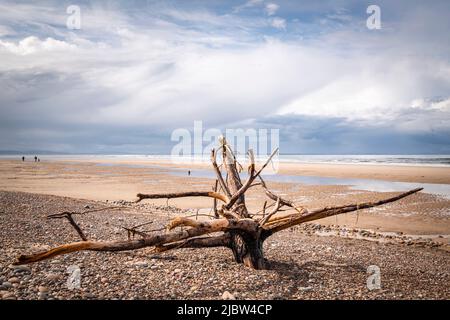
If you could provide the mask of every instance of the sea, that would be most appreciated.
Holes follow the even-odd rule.
[[[283,154],[277,155],[276,160],[281,162],[335,164],[354,164],[379,165],[423,166],[442,167],[450,167],[450,155],[432,154],[434,155],[318,155],[296,154]],[[163,160],[180,162],[189,161],[210,162],[209,154],[201,156],[181,156],[163,155],[119,154],[66,154],[50,155],[42,154],[37,156],[41,159],[55,160],[60,159],[124,159],[131,160]],[[0,155],[0,159],[11,159],[20,158],[24,156],[31,160],[35,154],[16,154],[14,155]],[[257,156],[257,160],[263,161],[270,155]],[[237,159],[245,162],[245,157],[237,155]]]

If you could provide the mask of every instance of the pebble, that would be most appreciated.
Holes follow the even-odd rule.
[[[13,283],[11,284],[19,283],[20,281],[17,277],[13,277],[9,279],[8,282]]]
[[[224,291],[226,292],[223,292],[222,297],[222,299],[227,300],[236,300],[235,296],[228,291]]]
[[[38,294],[38,298],[41,300],[46,300],[48,298],[48,294],[45,292],[39,292]]]
[[[14,273],[31,273],[31,268],[28,266],[22,265],[18,265],[20,266],[13,266]]]
[[[48,274],[47,274],[46,278],[50,281],[54,281],[59,279],[60,277],[60,275],[55,273],[50,273]]]
[[[10,292],[6,292],[5,294],[2,294],[2,299],[7,300],[16,300],[16,298],[14,294]]]
[[[193,292],[197,290],[198,290],[198,286],[192,286],[190,289],[191,292]]]
[[[136,267],[143,268],[144,268],[148,267],[148,263],[144,261],[138,261],[132,264]]]
[[[44,286],[39,286],[38,289],[39,292],[42,293],[46,293],[48,292],[48,288]]]
[[[95,295],[91,293],[85,293],[84,292],[83,297],[87,299],[91,299],[95,298]]]

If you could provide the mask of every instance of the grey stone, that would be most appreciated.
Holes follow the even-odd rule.
[[[23,265],[19,265],[21,266],[13,266],[14,273],[31,273],[31,268],[27,266]]]
[[[144,261],[138,261],[132,264],[136,267],[143,268],[144,268],[148,267],[148,263]]]

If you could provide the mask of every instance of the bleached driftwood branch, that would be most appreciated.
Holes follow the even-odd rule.
[[[25,264],[52,258],[59,255],[85,250],[110,252],[140,249],[146,247],[154,247],[157,252],[183,248],[202,248],[223,246],[231,249],[236,262],[241,263],[253,268],[260,269],[265,267],[265,263],[262,246],[263,242],[273,234],[297,225],[306,222],[340,214],[374,207],[393,202],[418,192],[423,188],[418,188],[400,194],[396,196],[374,202],[370,202],[332,207],[327,207],[311,211],[292,201],[281,197],[272,192],[267,186],[261,175],[278,150],[274,150],[265,163],[257,171],[255,163],[253,152],[249,150],[248,178],[243,184],[240,178],[237,161],[226,140],[222,139],[220,149],[211,151],[211,161],[213,169],[217,177],[213,191],[193,191],[174,193],[144,194],[138,193],[136,203],[146,199],[167,199],[187,197],[205,197],[213,199],[214,217],[210,216],[213,220],[199,220],[186,217],[177,217],[167,224],[167,231],[162,234],[156,234],[139,231],[137,227],[125,228],[129,233],[139,234],[141,238],[116,241],[99,241],[89,240],[72,217],[73,212],[65,212],[49,216],[49,218],[66,218],[78,233],[82,241],[65,244],[56,247],[47,251],[18,257],[16,264]],[[270,205],[264,202],[262,212],[263,217],[258,219],[258,214],[253,215],[248,211],[245,201],[245,193],[254,185],[261,185],[267,198],[275,202]],[[226,180],[222,174],[221,169],[217,163],[216,156],[218,151],[222,151],[222,165],[226,172]],[[283,207],[293,208],[296,213],[284,214],[279,214]],[[266,214],[268,207],[272,207],[271,211]],[[260,183],[253,183],[259,177]]]

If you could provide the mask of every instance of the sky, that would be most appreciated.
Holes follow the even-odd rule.
[[[280,153],[324,154],[450,154],[450,1],[418,1],[310,1],[266,0],[199,1],[0,1],[0,150],[43,150],[66,153],[129,153],[147,154],[170,153],[176,142],[170,140],[172,132],[179,128],[193,129],[194,121],[203,121],[203,128],[255,128],[279,129]],[[381,29],[367,28],[368,5],[377,5],[380,9]],[[73,22],[73,11],[66,12],[71,4],[80,7],[80,28],[68,28],[68,19]]]

